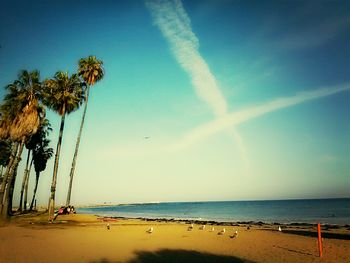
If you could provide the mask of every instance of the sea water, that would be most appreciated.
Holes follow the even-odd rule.
[[[155,218],[176,219],[203,220],[223,222],[247,222],[251,221],[258,222],[272,223],[276,222],[281,223],[312,223],[335,224],[341,225],[350,224],[350,198],[343,198],[341,199],[311,199],[289,200],[251,201],[190,202],[149,203],[145,204],[132,204],[112,206],[101,206],[77,209],[78,213],[90,213],[102,216],[126,217],[131,218]]]

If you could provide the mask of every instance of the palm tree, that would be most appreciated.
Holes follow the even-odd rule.
[[[80,127],[76,144],[74,155],[70,172],[70,179],[67,197],[66,204],[67,206],[70,205],[72,186],[77,157],[84,123],[87,109],[89,93],[90,86],[94,85],[97,82],[102,79],[104,75],[103,62],[99,60],[94,56],[88,56],[90,57],[79,59],[79,65],[78,74],[82,77],[86,84],[86,93],[84,110]]]
[[[5,88],[9,91],[5,98],[4,103],[0,107],[0,140],[7,140],[12,141],[9,134],[12,119],[15,117],[17,110],[14,104],[17,90],[11,85],[9,85]],[[17,156],[18,148],[18,143],[12,143],[11,151],[5,173],[4,173],[0,187],[0,214],[1,216],[4,204],[4,198],[6,187],[8,186],[9,178],[15,157]]]
[[[30,137],[27,141],[25,145],[28,151],[27,160],[23,178],[20,198],[20,202],[19,206],[18,211],[22,211],[22,207],[24,206],[24,210],[25,212],[27,207],[26,204],[27,204],[28,190],[29,179],[30,173],[34,158],[34,156],[33,156],[29,166],[30,154],[30,153],[34,151],[37,147],[39,147],[43,140],[48,136],[50,131],[52,131],[52,129],[48,119],[44,118],[43,117],[40,121],[40,125],[36,133]]]
[[[53,153],[53,149],[48,147],[49,146],[50,140],[49,140],[44,137],[43,136],[41,141],[34,150],[33,152],[33,156],[34,166],[36,173],[36,181],[33,195],[30,207],[30,211],[34,210],[33,209],[35,199],[39,181],[40,175],[40,173],[46,169],[46,165],[48,160],[52,157]]]
[[[11,149],[10,155],[7,166],[6,165],[6,170],[2,178],[0,186],[0,216],[2,213],[4,201],[5,190],[8,185],[9,180],[9,176],[11,172],[11,169],[13,165],[14,159],[16,157],[18,150],[18,143],[13,143]]]
[[[45,104],[51,109],[58,113],[61,117],[61,121],[58,140],[56,149],[55,158],[51,188],[51,193],[50,195],[48,208],[49,212],[49,220],[53,219],[52,217],[54,213],[55,201],[55,197],[57,178],[58,169],[60,152],[62,141],[65,120],[65,116],[78,109],[84,99],[84,91],[82,87],[82,84],[77,74],[73,74],[69,77],[67,72],[58,71],[55,75],[53,79],[46,80],[44,83],[44,87],[45,93],[44,100]]]
[[[26,139],[36,132],[39,125],[40,113],[41,115],[39,103],[41,87],[39,70],[38,72],[37,70],[30,72],[23,70],[18,74],[18,80],[6,87],[8,92],[5,97],[3,105],[0,108],[1,113],[0,133],[1,139],[10,139],[15,142],[15,146],[13,150],[13,157],[9,165],[0,189],[1,211],[2,218],[5,219],[12,213],[12,204],[13,192],[16,178],[17,170],[20,159]]]

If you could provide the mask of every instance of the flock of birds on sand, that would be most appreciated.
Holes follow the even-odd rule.
[[[224,228],[216,234],[220,235],[224,235],[226,233],[226,229]],[[146,231],[148,234],[152,234],[155,228],[151,227]],[[234,238],[238,237],[238,232],[237,230],[229,237]],[[194,224],[192,223],[189,227],[188,225],[187,231],[192,231],[194,228]],[[199,230],[205,230],[206,225],[201,225],[199,228]],[[215,230],[214,226],[212,226],[212,228],[208,231],[210,232],[214,232]],[[107,223],[107,230],[110,230],[110,225],[111,224]],[[281,232],[283,231],[279,225],[278,231]],[[248,225],[247,230],[251,229],[250,228]]]
[[[218,235],[224,235],[226,233],[226,229],[224,227],[222,230],[218,232]],[[192,223],[187,229],[187,231],[192,231],[194,228],[194,224]],[[150,234],[152,234],[154,230],[153,227],[150,227],[146,232]],[[238,231],[236,230],[232,236],[229,237],[234,238],[238,236]],[[201,225],[199,228],[199,230],[205,230],[206,225]],[[215,229],[213,226],[209,232],[214,232],[215,230]]]
[[[216,234],[220,235],[224,235],[226,233],[226,229],[224,228]],[[146,231],[146,233],[151,234],[153,233],[154,229],[155,228],[151,227]],[[238,232],[237,230],[229,237],[234,238],[238,237]],[[192,223],[189,227],[188,225],[187,231],[192,231],[194,228],[194,224]],[[205,230],[206,226],[205,225],[201,225],[199,228],[199,230]],[[109,229],[110,231],[110,227],[111,228],[109,223],[108,222],[106,226],[108,231]],[[210,232],[214,232],[215,230],[215,228],[213,227],[208,231]],[[249,229],[249,228],[250,227],[246,228]]]
[[[226,233],[226,229],[224,228],[216,234],[220,235],[224,235]],[[194,224],[192,223],[189,227],[188,225],[187,231],[192,231],[194,228]],[[153,233],[154,230],[153,227],[150,227],[146,232],[150,234]],[[238,237],[238,232],[237,230],[233,233],[234,234],[229,237],[233,238]],[[199,230],[205,230],[206,225],[201,225],[199,228]],[[213,227],[208,231],[210,232],[214,232],[215,230],[215,228]]]

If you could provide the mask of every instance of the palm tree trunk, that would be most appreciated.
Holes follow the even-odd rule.
[[[86,113],[87,109],[89,93],[90,86],[87,84],[86,100],[85,103],[84,110],[81,123],[77,140],[75,150],[71,168],[70,173],[70,179],[67,197],[66,204],[66,206],[70,205],[70,201],[71,197],[72,186],[74,174],[78,152],[81,137],[84,124],[85,120]]]
[[[17,175],[17,169],[15,169],[14,172],[11,182],[9,186],[10,186],[9,190],[9,194],[7,208],[7,218],[13,214],[12,210],[13,204],[13,199],[15,184],[16,179]]]
[[[41,172],[36,172],[36,181],[33,195],[30,207],[30,211],[34,210],[33,209],[35,198],[38,186],[39,179],[40,173]]]
[[[0,189],[0,216],[2,213],[2,211],[4,207],[4,195],[7,185],[8,187],[9,178],[15,157],[16,157],[19,145],[18,143],[15,143],[14,147],[12,149],[9,162],[6,169]]]
[[[33,156],[32,159],[30,163],[29,169],[27,173],[27,177],[25,182],[24,195],[24,211],[27,211],[27,207],[28,195],[28,189],[30,174],[33,162]]]
[[[12,201],[14,188],[17,172],[18,165],[21,159],[21,155],[24,147],[24,138],[19,145],[19,147],[18,152],[13,162],[12,168],[9,173],[8,178],[8,184],[5,190],[3,198],[3,207],[1,213],[1,218],[5,220],[7,220],[12,213]]]
[[[3,170],[4,166],[1,165],[0,176],[0,189],[3,181]]]
[[[54,167],[51,188],[51,192],[49,200],[48,210],[49,214],[49,221],[52,221],[54,216],[55,201],[55,197],[57,178],[58,166],[59,162],[59,158],[62,141],[64,127],[65,117],[65,110],[64,110],[62,115],[58,141],[56,150]]]
[[[0,177],[2,180],[3,174],[3,170],[4,166],[1,165],[0,176]],[[1,183],[1,182],[0,180],[0,185]]]
[[[23,197],[25,186],[26,180],[27,182],[28,173],[28,169],[30,157],[30,153],[31,151],[29,148],[28,151],[26,165],[23,178],[22,183],[20,198],[20,201],[18,211],[22,211],[23,205]]]

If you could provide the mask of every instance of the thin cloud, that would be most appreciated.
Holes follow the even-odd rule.
[[[181,66],[189,75],[196,93],[200,99],[209,105],[215,116],[220,118],[228,113],[228,106],[226,100],[217,84],[216,78],[211,72],[207,64],[198,51],[199,45],[199,41],[195,34],[193,33],[190,20],[180,0],[166,1],[161,1],[146,1],[146,5],[151,12],[154,22],[159,28],[169,43],[172,51],[176,59]],[[244,166],[247,171],[248,168],[248,159],[246,155],[246,150],[242,139],[238,132],[232,127],[226,131],[236,142],[241,154]]]
[[[151,12],[154,22],[159,28],[166,39],[169,43],[172,51],[176,59],[183,69],[189,74],[192,83],[199,98],[208,104],[216,116],[221,116],[227,113],[227,103],[218,86],[215,78],[211,72],[207,64],[198,51],[199,43],[198,39],[192,31],[190,20],[180,1],[175,0],[173,1],[146,1],[146,5]]]
[[[169,151],[177,151],[186,148],[215,134],[223,131],[230,127],[235,126],[265,114],[284,108],[289,107],[311,100],[332,95],[340,92],[349,91],[350,89],[350,83],[346,83],[346,84],[323,88],[312,91],[303,92],[291,97],[286,97],[278,98],[259,106],[252,107],[239,111],[228,114],[223,117],[202,125],[189,132],[181,139],[169,147]]]
[[[316,90],[299,93],[291,97],[284,97],[278,98],[264,104],[258,106],[254,106],[238,111],[230,113],[221,118],[215,120],[204,124],[190,131],[172,144],[154,144],[147,147],[139,147],[139,146],[116,149],[114,148],[109,150],[105,148],[106,155],[116,157],[140,157],[157,154],[174,153],[183,150],[218,133],[225,131],[229,128],[246,122],[263,115],[309,101],[318,99],[324,97],[330,96],[337,93],[350,91],[350,83],[346,83],[346,84],[322,88]]]

